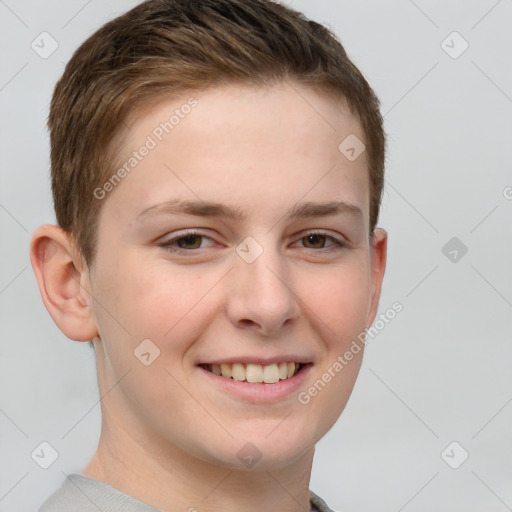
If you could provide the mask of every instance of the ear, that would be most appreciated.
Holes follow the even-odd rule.
[[[370,249],[370,254],[372,278],[371,287],[372,285],[372,295],[370,307],[367,318],[367,326],[369,327],[374,321],[378,308],[382,285],[386,265],[387,253],[387,233],[384,229],[378,228],[374,230],[374,235]]]
[[[42,299],[46,308],[59,328],[68,338],[78,341],[89,341],[99,334],[94,321],[91,306],[92,298],[90,292],[88,269],[79,254],[67,233],[57,226],[51,225],[42,225],[34,232],[30,246],[30,259],[38,284]]]

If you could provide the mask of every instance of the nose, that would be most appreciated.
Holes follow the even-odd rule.
[[[260,256],[250,263],[238,255],[235,255],[235,268],[229,274],[227,309],[228,318],[235,327],[245,329],[250,329],[263,335],[270,336],[289,326],[296,321],[300,314],[299,299],[293,289],[293,284],[289,270],[286,263],[276,250],[265,248]]]

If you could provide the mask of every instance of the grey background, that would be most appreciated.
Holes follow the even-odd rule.
[[[400,300],[404,310],[370,342],[353,396],[337,424],[318,445],[310,487],[338,511],[500,512],[512,509],[512,447],[510,428],[512,416],[512,258],[512,188],[511,144],[512,128],[512,1],[345,0],[293,0],[290,4],[314,19],[332,26],[381,99],[389,139],[386,187],[380,225],[389,231],[388,265],[381,302],[381,312]],[[0,291],[0,512],[34,510],[65,478],[64,474],[82,469],[92,455],[99,437],[100,411],[92,349],[64,338],[44,309],[27,255],[31,232],[41,223],[54,222],[49,185],[49,146],[45,123],[53,86],[76,47],[100,25],[134,5],[135,1],[70,0],[66,1],[0,0],[0,99],[1,159],[0,216],[1,236]],[[45,471],[29,455],[44,440],[56,448],[60,457]],[[43,60],[30,46],[42,31],[48,31],[60,46],[51,56]],[[452,469],[440,454],[454,440],[470,454],[458,469]],[[454,235],[469,251],[454,263],[441,250]],[[450,57],[462,49],[463,40],[448,36],[456,30],[470,46],[458,59]],[[448,452],[450,463],[458,463],[461,448]]]

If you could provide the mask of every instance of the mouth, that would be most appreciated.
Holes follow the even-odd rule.
[[[278,382],[292,378],[300,372],[306,367],[311,365],[311,363],[293,362],[283,362],[266,365],[247,363],[233,363],[211,364],[207,363],[199,364],[198,366],[211,373],[217,376],[237,381],[258,384],[274,384]]]

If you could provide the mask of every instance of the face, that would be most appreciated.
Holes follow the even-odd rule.
[[[262,455],[259,467],[282,467],[301,457],[328,431],[345,407],[359,371],[362,349],[338,370],[336,364],[373,319],[378,300],[385,253],[385,232],[380,232],[372,243],[369,234],[369,187],[366,154],[352,161],[339,151],[339,145],[351,133],[364,141],[361,126],[346,106],[300,85],[279,84],[266,89],[225,86],[161,103],[138,114],[124,143],[124,163],[138,150],[137,162],[120,182],[109,188],[102,201],[95,261],[89,275],[93,316],[101,341],[97,351],[100,385],[104,391],[114,388],[103,402],[104,421],[126,429],[156,452],[170,454],[176,450],[217,465],[244,468],[244,450]],[[167,134],[162,125],[177,108],[180,114]]]

